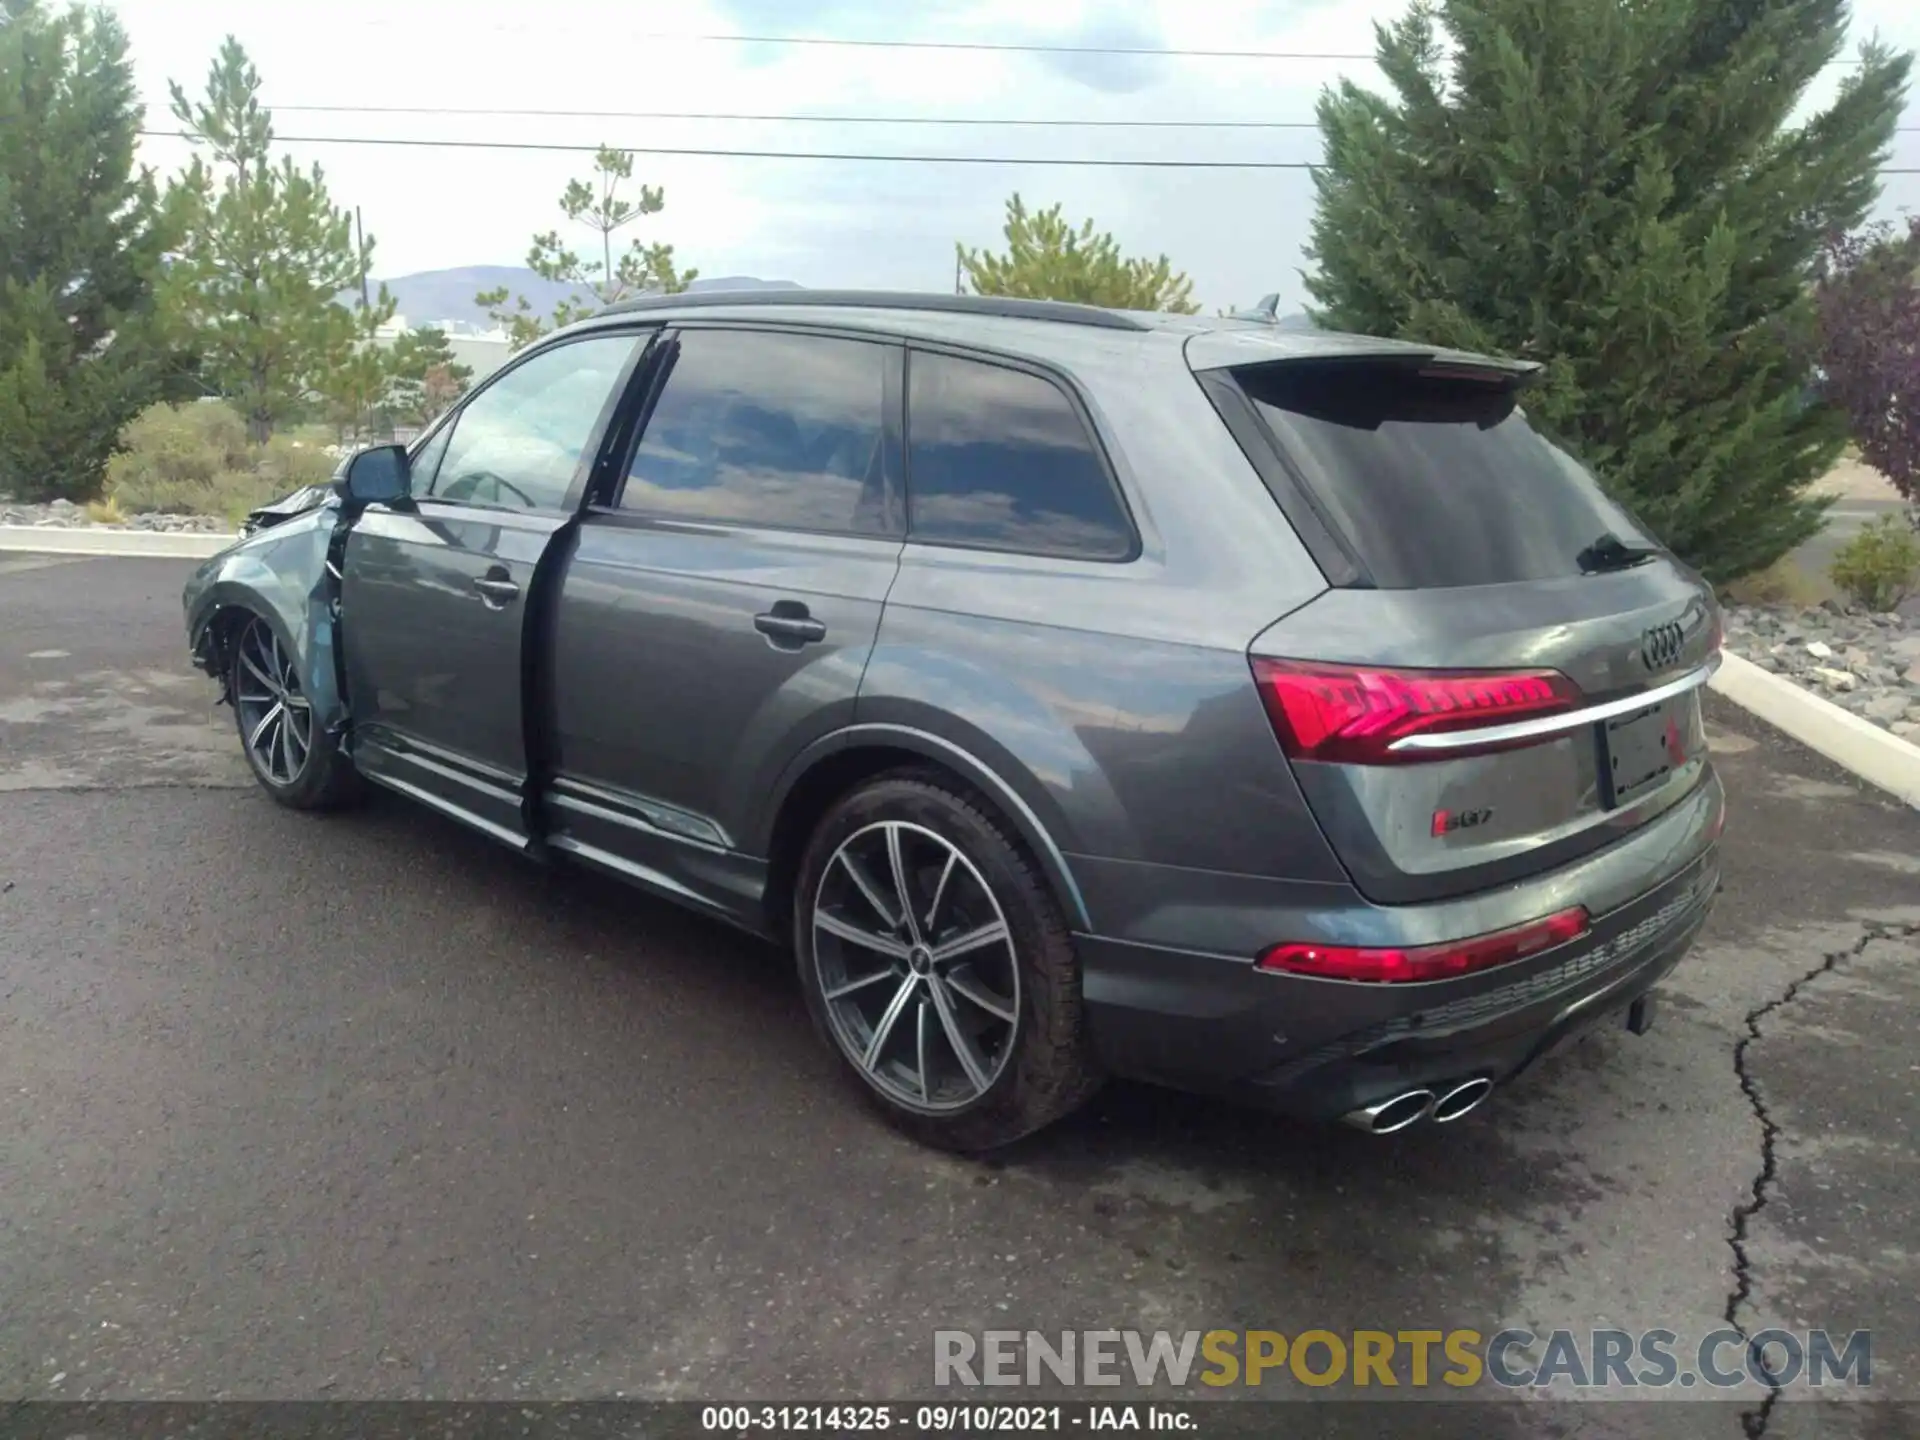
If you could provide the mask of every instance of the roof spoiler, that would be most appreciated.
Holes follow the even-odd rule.
[[[1544,371],[1539,362],[1506,358],[1383,338],[1325,332],[1221,331],[1196,335],[1186,343],[1188,365],[1197,372],[1289,365],[1335,366],[1357,364],[1409,366],[1429,375],[1516,389],[1532,384]]]

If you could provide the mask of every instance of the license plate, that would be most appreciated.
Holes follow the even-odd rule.
[[[1610,805],[1618,807],[1657,787],[1686,760],[1677,716],[1664,704],[1628,717],[1606,723],[1604,740],[1609,776]]]

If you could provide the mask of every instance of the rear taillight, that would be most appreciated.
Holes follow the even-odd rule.
[[[1259,969],[1343,980],[1379,983],[1403,983],[1452,978],[1525,959],[1586,934],[1591,918],[1584,907],[1574,907],[1536,922],[1454,942],[1415,948],[1346,946],[1288,943],[1274,946],[1258,957]]]
[[[1398,670],[1255,657],[1252,662],[1256,682],[1282,746],[1291,758],[1352,764],[1384,764],[1432,758],[1419,752],[1395,752],[1393,743],[1413,735],[1491,727],[1572,710],[1582,701],[1580,691],[1567,677],[1550,670],[1511,672]],[[1470,748],[1446,751],[1450,758],[1475,752]],[[1495,741],[1487,749],[1505,748]]]

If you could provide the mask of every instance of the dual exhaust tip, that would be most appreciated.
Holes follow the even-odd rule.
[[[1437,1123],[1447,1123],[1461,1118],[1477,1108],[1492,1093],[1493,1081],[1485,1077],[1475,1077],[1435,1091],[1423,1088],[1410,1090],[1347,1113],[1341,1119],[1350,1126],[1376,1135],[1392,1134],[1429,1119]]]

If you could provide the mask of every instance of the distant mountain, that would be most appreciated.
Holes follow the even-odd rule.
[[[524,266],[471,266],[425,272],[387,279],[383,282],[410,326],[436,322],[463,322],[480,330],[491,327],[485,308],[474,304],[475,294],[505,285],[512,294],[524,295],[538,312],[548,313],[561,301],[576,296],[574,288],[545,279]],[[801,288],[795,282],[743,276],[729,276],[695,280],[692,290],[760,290]]]

